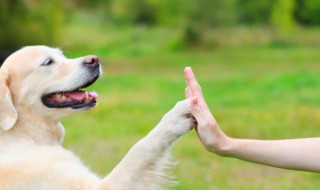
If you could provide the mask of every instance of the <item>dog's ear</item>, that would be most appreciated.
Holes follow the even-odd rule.
[[[10,77],[9,73],[2,68],[0,70],[0,129],[7,131],[11,129],[17,121],[18,115],[13,103],[12,98],[12,96],[9,87],[10,81]]]

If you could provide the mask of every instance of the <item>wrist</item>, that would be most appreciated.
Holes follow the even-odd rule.
[[[212,152],[218,155],[223,156],[230,156],[232,152],[232,149],[234,142],[235,139],[229,137],[222,131],[217,123],[214,119],[213,119],[206,122],[202,122],[198,124],[197,128],[197,132],[200,139],[203,145],[206,149],[207,151]]]
[[[227,157],[231,155],[232,151],[232,143],[234,139],[231,138],[224,134],[223,134],[218,138],[220,138],[217,143],[215,147],[211,147],[209,151],[210,151],[220,156]]]
[[[205,146],[205,148],[209,151],[221,156],[229,156],[229,155],[232,150],[231,150],[234,139],[233,139],[229,137],[225,134],[223,132],[220,128],[216,122],[213,123],[209,125],[208,125],[207,129],[210,129],[207,134],[210,134],[210,137],[207,136],[207,138],[202,138],[202,141]]]

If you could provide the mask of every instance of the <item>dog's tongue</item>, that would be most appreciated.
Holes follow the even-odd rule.
[[[100,96],[93,90],[88,92],[79,90],[75,90],[77,91],[68,92],[64,92],[64,95],[74,100],[79,101],[83,101],[89,98],[94,99],[98,98]]]

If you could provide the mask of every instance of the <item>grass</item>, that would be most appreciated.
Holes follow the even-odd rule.
[[[93,170],[102,175],[107,174],[121,159],[135,142],[148,133],[168,110],[179,100],[184,99],[184,90],[183,67],[192,66],[201,85],[208,103],[223,130],[232,137],[245,138],[272,139],[310,137],[319,136],[320,132],[320,58],[319,49],[298,47],[282,49],[281,48],[249,48],[220,49],[213,51],[190,51],[174,53],[137,55],[122,57],[106,53],[102,50],[97,51],[103,62],[105,75],[92,87],[100,94],[98,106],[91,111],[69,117],[63,120],[67,132],[64,145],[75,151]],[[219,189],[254,190],[258,189],[265,190],[310,190],[320,186],[317,174],[284,170],[248,163],[235,159],[219,157],[206,151],[200,143],[194,131],[192,131],[179,141],[173,149],[173,155],[180,162],[173,172],[181,184],[173,189],[180,190],[206,189],[211,190]],[[76,56],[83,55],[83,51],[66,53],[70,56]]]

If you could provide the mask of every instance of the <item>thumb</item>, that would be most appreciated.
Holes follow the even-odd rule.
[[[190,105],[191,107],[191,111],[195,118],[197,119],[197,116],[198,118],[201,114],[200,111],[201,109],[199,104],[198,97],[194,96],[195,97],[192,97]]]

